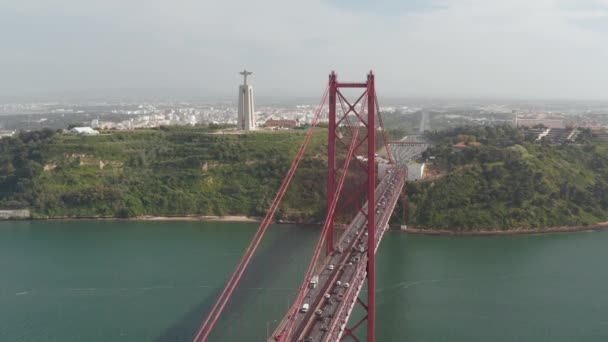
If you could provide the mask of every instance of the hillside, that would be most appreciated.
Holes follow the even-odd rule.
[[[115,217],[203,215],[234,215],[263,216],[290,164],[304,136],[303,132],[260,132],[244,134],[224,134],[210,127],[164,127],[159,129],[113,132],[97,136],[68,135],[49,130],[35,131],[0,140],[0,209],[30,208],[34,217]],[[465,231],[485,229],[509,229],[591,224],[608,220],[608,143],[592,139],[588,132],[583,132],[577,144],[553,145],[528,141],[521,132],[508,126],[486,127],[476,126],[442,131],[428,136],[435,144],[422,158],[434,157],[429,167],[437,176],[428,180],[408,183],[408,225],[419,228]],[[319,127],[276,219],[319,222],[324,214],[326,167],[326,129]],[[463,141],[467,146],[457,153],[452,146]],[[393,223],[400,223],[401,209],[395,211]]]
[[[15,137],[0,140],[0,208],[31,208],[34,217],[130,217],[144,215],[170,216],[179,215],[240,215],[263,216],[290,164],[304,136],[303,132],[260,132],[245,134],[219,134],[218,130],[202,127],[164,127],[156,130],[139,130],[132,132],[110,132],[97,136],[66,135],[49,130],[22,133]],[[324,187],[316,187],[317,182],[325,180],[325,130],[320,128],[313,138],[307,154],[278,214],[278,218],[302,220],[317,220],[323,207]]]
[[[437,133],[428,137],[437,144],[425,153],[424,158],[435,157],[431,166],[445,176],[432,180],[408,183],[409,207],[408,224],[421,228],[460,230],[533,228],[572,225],[586,225],[608,220],[608,145],[604,142],[593,140],[589,132],[584,131],[576,144],[552,145],[527,141],[521,132],[509,126],[492,127],[463,127]],[[459,142],[465,142],[469,145],[461,151],[454,151],[452,145]]]

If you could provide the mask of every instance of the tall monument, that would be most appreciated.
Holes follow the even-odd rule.
[[[242,130],[247,130],[247,131],[256,129],[256,119],[254,113],[254,105],[253,90],[252,86],[247,83],[247,77],[253,73],[245,70],[239,73],[244,76],[244,80],[243,84],[239,86],[239,99],[238,116],[237,129]]]

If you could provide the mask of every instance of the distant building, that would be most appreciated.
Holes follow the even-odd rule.
[[[282,119],[278,119],[270,118],[264,123],[264,127],[271,128],[269,127],[286,128],[293,128],[301,126],[299,120]]]
[[[99,132],[90,127],[75,127],[69,130],[69,132],[73,134],[84,135],[99,135]]]
[[[413,181],[421,179],[424,177],[424,173],[425,165],[424,163],[409,163],[407,164],[408,170],[408,181]]]
[[[452,147],[452,151],[455,152],[460,152],[468,147],[464,142],[460,142],[458,143],[453,145]]]
[[[0,139],[6,137],[12,137],[15,133],[15,131],[4,130],[0,130]]]
[[[253,89],[251,85],[247,84],[247,77],[253,73],[245,70],[239,74],[244,75],[244,83],[239,86],[239,96],[238,111],[237,128],[240,130],[245,130],[247,131],[256,129],[256,120],[254,110],[254,100]]]
[[[473,146],[477,147],[481,145],[479,142],[469,142],[468,144],[464,142],[460,142],[458,143],[453,145],[452,147],[452,151],[455,152],[460,152],[472,146]]]
[[[413,181],[421,179],[424,177],[425,164],[423,163],[410,162],[406,164],[408,169],[408,173],[407,178],[408,181]],[[378,179],[380,179],[385,176],[388,171],[394,167],[394,165],[388,163],[388,161],[378,163],[377,175]]]
[[[593,136],[599,139],[606,141],[608,141],[608,131],[605,129],[594,129],[592,132]]]
[[[547,128],[565,128],[564,120],[546,119],[516,119],[516,127],[533,127],[541,125]]]
[[[522,130],[527,140],[533,140],[536,142],[542,142],[552,144],[556,144],[571,143],[575,142],[578,138],[581,131],[576,128],[524,128]]]

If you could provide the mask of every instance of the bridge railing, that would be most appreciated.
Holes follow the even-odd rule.
[[[367,256],[364,256],[358,265],[356,273],[352,282],[352,285],[346,293],[338,309],[338,315],[333,319],[328,332],[324,341],[339,341],[346,328],[350,314],[355,306],[358,297],[365,280],[367,274],[366,270],[367,264]]]

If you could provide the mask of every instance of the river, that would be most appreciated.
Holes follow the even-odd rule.
[[[250,223],[98,221],[56,221],[50,222],[0,221],[0,341],[62,341],[189,341],[230,274],[257,226]],[[608,341],[608,266],[608,231],[545,235],[478,237],[448,237],[414,236],[396,232],[386,234],[378,254],[377,340],[418,342],[437,341],[554,341]],[[319,231],[315,226],[273,226],[216,329],[213,341],[263,341],[282,315],[300,281]]]

